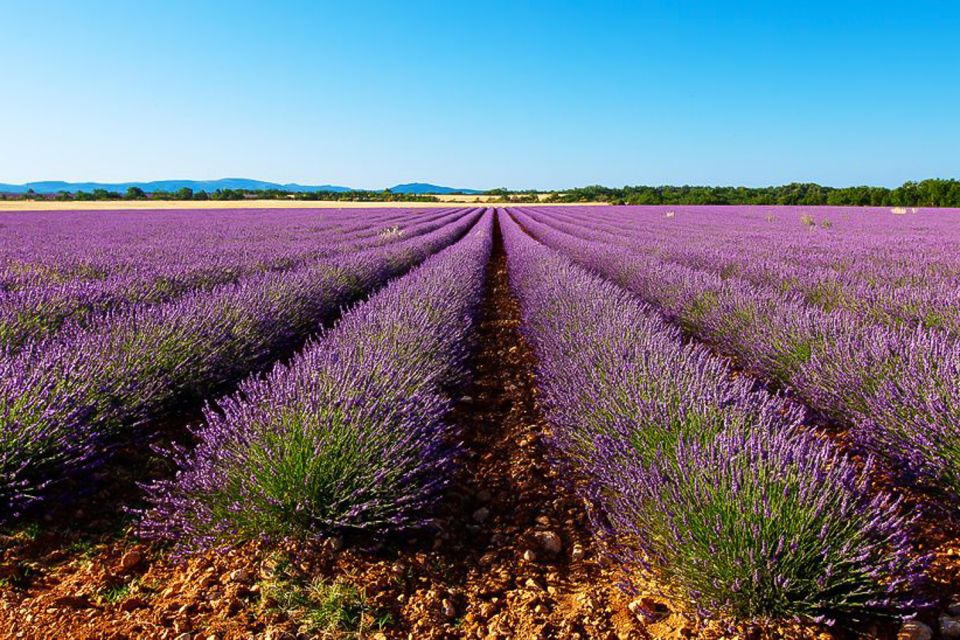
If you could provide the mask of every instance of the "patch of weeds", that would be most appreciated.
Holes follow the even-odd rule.
[[[39,522],[31,522],[28,523],[18,531],[20,536],[28,540],[33,541],[39,538],[41,532],[41,528]]]
[[[68,545],[67,550],[70,554],[76,555],[83,559],[89,558],[93,556],[97,546],[97,542],[90,538],[85,537],[73,541]]]
[[[300,632],[334,638],[359,638],[367,631],[388,628],[394,621],[389,612],[378,610],[368,603],[365,593],[353,585],[340,580],[329,581],[323,578],[308,580],[292,574],[289,558],[279,557],[273,570],[274,577],[260,582],[261,600],[268,609],[283,613],[300,626]]]
[[[139,579],[135,579],[128,582],[117,585],[109,586],[105,587],[98,591],[97,596],[103,602],[109,604],[116,604],[123,601],[130,596]]]

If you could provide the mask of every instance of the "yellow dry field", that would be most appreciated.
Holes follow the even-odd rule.
[[[495,195],[484,195],[480,194],[476,195],[464,195],[451,194],[447,195],[436,195],[432,196],[443,202],[464,202],[468,203],[481,202],[490,202],[500,197]],[[549,194],[538,194],[539,201],[543,200],[549,196]],[[532,200],[529,204],[533,204]]]
[[[77,202],[43,201],[0,200],[0,211],[120,210],[193,209],[227,209],[250,208],[281,209],[290,208],[337,208],[341,209],[358,208],[410,208],[447,207],[463,204],[467,205],[486,202],[494,196],[438,196],[439,202],[359,202],[337,201],[261,200],[215,201],[81,201]],[[496,206],[524,206],[520,203],[496,204]],[[601,205],[605,203],[576,203],[577,206],[588,205]],[[536,206],[557,206],[551,203],[540,203]]]

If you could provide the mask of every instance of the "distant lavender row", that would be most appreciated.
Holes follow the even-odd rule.
[[[408,217],[399,224],[393,220],[386,224],[371,224],[364,233],[341,235],[334,230],[308,237],[293,245],[258,242],[246,256],[228,256],[212,246],[205,254],[184,256],[165,255],[155,262],[146,256],[135,272],[121,272],[102,279],[84,279],[24,288],[0,296],[0,350],[14,351],[28,341],[53,335],[66,323],[87,325],[106,311],[132,304],[156,304],[172,300],[191,291],[237,281],[267,271],[281,272],[299,267],[313,261],[352,251],[358,251],[429,232],[440,227],[459,211],[438,216]]]
[[[735,277],[802,297],[803,301],[829,311],[840,308],[874,322],[889,325],[921,325],[960,334],[960,215],[948,210],[897,216],[885,211],[808,210],[782,207],[760,216],[758,210],[702,207],[670,212],[645,208],[597,208],[586,218],[574,210],[551,210],[547,217],[557,228],[579,236],[627,245],[631,250],[655,256],[669,262],[718,274],[722,278]],[[543,213],[530,209],[528,214],[543,221]]]
[[[909,599],[924,563],[911,558],[910,523],[892,497],[871,492],[869,463],[861,472],[829,444],[803,432],[798,411],[730,373],[729,366],[700,346],[684,345],[679,334],[634,297],[525,235],[511,219],[501,215],[512,286],[521,301],[524,333],[538,356],[538,382],[551,431],[550,443],[586,482],[585,495],[601,509],[597,520],[607,529],[614,554],[631,571],[646,565],[673,594],[680,594],[706,614],[721,613],[743,619],[792,616],[826,620],[872,613],[889,613],[915,604]]]
[[[268,262],[308,250],[333,233],[347,239],[362,240],[410,217],[408,212],[393,212],[359,211],[361,217],[351,223],[346,219],[333,219],[318,210],[268,211],[243,212],[228,210],[211,212],[193,211],[128,212],[108,211],[86,212],[79,219],[76,212],[30,212],[0,213],[0,226],[9,232],[0,245],[0,298],[13,292],[74,282],[94,281],[123,277],[148,283],[171,272],[215,272],[232,266]]]
[[[56,340],[30,344],[13,357],[0,359],[0,520],[10,518],[41,497],[52,483],[102,462],[114,437],[188,399],[198,398],[269,363],[279,350],[295,346],[337,314],[340,308],[458,239],[476,222],[480,213],[470,213],[431,233],[349,256],[345,256],[284,273],[271,273],[187,295],[168,304],[128,307],[90,328],[61,333]]]
[[[279,247],[289,247],[291,251],[312,246],[318,238],[333,232],[357,239],[372,235],[392,224],[398,224],[417,212],[406,210],[271,209],[267,210],[168,211],[0,212],[0,296],[9,291],[79,280],[97,280],[120,275],[150,280],[158,263],[180,271],[204,269],[204,257],[211,256],[213,270],[233,264],[246,264],[272,259]]]
[[[943,489],[955,499],[960,498],[960,343],[945,333],[919,328],[886,328],[839,310],[830,313],[769,287],[759,287],[736,277],[727,278],[635,253],[612,243],[591,241],[566,234],[520,214],[523,225],[539,239],[660,308],[666,316],[723,352],[734,356],[748,369],[788,387],[810,406],[852,428],[855,439],[864,450],[891,461],[891,468],[902,474],[905,482],[918,481]]]
[[[345,314],[338,324],[309,345],[287,366],[279,366],[265,377],[248,379],[237,394],[220,401],[218,410],[206,410],[206,423],[196,433],[200,443],[194,451],[175,454],[181,469],[175,479],[156,483],[147,489],[153,506],[146,511],[141,527],[145,536],[176,541],[183,552],[251,538],[284,536],[305,537],[355,530],[382,532],[422,524],[440,489],[448,483],[458,450],[455,427],[444,421],[451,404],[447,392],[464,380],[470,333],[482,294],[485,269],[491,250],[492,214],[488,213],[469,235]]]

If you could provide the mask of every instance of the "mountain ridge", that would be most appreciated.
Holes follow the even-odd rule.
[[[37,194],[50,194],[66,191],[74,193],[80,191],[91,192],[97,188],[121,193],[132,187],[137,187],[148,193],[163,191],[173,192],[183,188],[189,188],[196,192],[202,191],[211,192],[220,189],[249,190],[274,190],[296,192],[317,192],[322,191],[339,192],[362,191],[378,191],[326,184],[322,185],[306,185],[295,183],[279,183],[243,178],[225,178],[214,180],[161,180],[157,181],[101,182],[34,181],[21,184],[12,184],[0,183],[0,192],[19,194],[25,193],[32,189]],[[459,189],[426,183],[405,183],[386,189],[394,193],[413,194],[443,194],[456,193],[477,194],[483,191],[471,189]]]

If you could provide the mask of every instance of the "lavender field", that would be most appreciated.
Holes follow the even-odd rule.
[[[945,208],[520,206],[507,208],[202,210],[2,212],[0,221],[0,632],[9,637],[199,638],[298,637],[703,638],[960,637],[960,211]]]

